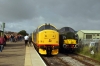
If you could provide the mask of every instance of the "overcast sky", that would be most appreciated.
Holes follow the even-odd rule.
[[[29,33],[33,32],[39,25],[46,23],[50,23],[57,27],[58,29],[62,27],[71,27],[75,30],[82,30],[87,29],[100,30],[100,0],[0,0],[0,23],[5,22],[6,24],[5,31],[12,31],[19,32],[21,30],[25,30]]]

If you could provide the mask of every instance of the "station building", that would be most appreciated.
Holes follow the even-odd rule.
[[[79,37],[79,39],[83,40],[86,39],[100,39],[100,30],[79,30],[77,33]]]
[[[81,42],[80,44],[84,44],[84,46],[89,46],[90,47],[91,46],[95,46],[97,51],[100,50],[100,30],[81,30],[77,31],[77,33],[79,37],[79,39],[81,39],[80,43]],[[85,44],[86,44],[87,45],[85,45]]]

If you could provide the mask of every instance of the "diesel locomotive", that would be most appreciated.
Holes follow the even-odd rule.
[[[74,52],[75,51],[75,47],[76,49],[78,45],[77,46],[78,42],[78,36],[75,31],[75,30],[70,27],[61,27],[63,28],[59,29],[59,35],[60,33],[59,40],[59,51],[62,52],[70,52],[68,51]]]
[[[32,34],[32,40],[36,49],[39,54],[44,55],[57,55],[59,52],[59,33],[56,27],[51,24],[50,24],[44,23],[46,24],[43,24],[36,29]]]

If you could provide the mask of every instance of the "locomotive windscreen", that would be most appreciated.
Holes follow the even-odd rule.
[[[72,32],[68,32],[66,35],[66,39],[75,39],[75,34]]]
[[[74,33],[75,32],[72,28],[68,27],[63,28],[65,29],[65,32],[73,32]]]
[[[59,32],[62,33],[72,32],[75,33],[74,29],[73,29],[69,27],[64,27],[60,29]]]
[[[39,32],[40,31],[48,29],[55,30],[57,31],[57,29],[51,25],[49,24],[45,25],[44,25],[39,28]]]
[[[75,31],[75,30],[70,27],[64,27],[59,30],[60,36],[61,34],[64,38],[69,39],[75,39],[76,38]]]

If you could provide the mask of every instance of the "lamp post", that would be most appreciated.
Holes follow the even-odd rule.
[[[3,34],[4,36],[4,32],[5,24],[4,22],[2,24]]]

